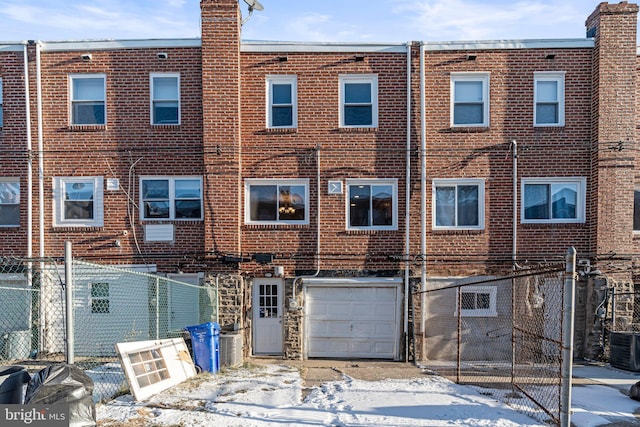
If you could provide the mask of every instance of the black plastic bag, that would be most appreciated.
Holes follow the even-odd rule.
[[[54,364],[41,370],[33,376],[27,387],[24,404],[42,405],[51,404],[64,404],[69,405],[69,426],[74,427],[96,426],[96,413],[92,395],[93,391],[93,380],[76,366],[65,364]]]

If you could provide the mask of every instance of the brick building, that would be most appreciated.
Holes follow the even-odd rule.
[[[405,359],[410,325],[420,336],[423,328],[420,304],[410,313],[410,290],[428,288],[433,281],[456,282],[470,276],[496,277],[511,272],[515,263],[561,260],[568,247],[612,277],[633,283],[640,240],[633,238],[639,226],[636,170],[637,72],[637,5],[601,3],[586,21],[586,38],[389,44],[241,42],[241,12],[236,0],[201,0],[202,34],[201,39],[35,42],[0,44],[0,256],[61,257],[65,241],[72,241],[75,255],[102,263],[143,266],[160,274],[187,273],[221,285],[220,322],[224,328],[239,327],[245,331],[247,353],[281,354],[289,358],[326,357]]]

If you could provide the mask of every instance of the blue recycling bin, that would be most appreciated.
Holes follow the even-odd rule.
[[[206,371],[214,373],[220,371],[219,344],[220,327],[218,323],[212,322],[202,324],[193,326],[186,326],[185,329],[190,333],[192,350],[195,363],[202,371]]]

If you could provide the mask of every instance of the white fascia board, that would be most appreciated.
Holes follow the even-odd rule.
[[[241,45],[241,52],[256,53],[292,53],[296,52],[307,53],[321,52],[334,53],[345,53],[350,52],[354,53],[367,52],[406,53],[406,44],[388,44],[366,43],[325,43],[303,42],[250,41],[243,41]]]
[[[466,50],[496,50],[519,49],[537,49],[541,48],[554,49],[585,48],[594,48],[594,41],[591,37],[584,39],[536,39],[514,40],[498,40],[476,41],[427,42],[423,42],[424,49],[427,51],[443,51]]]
[[[403,278],[399,277],[313,277],[309,278],[301,277],[303,284],[309,286],[319,285],[348,286],[395,286],[403,283]]]
[[[4,42],[0,41],[0,52],[15,52],[22,51],[24,50],[24,46],[27,45],[27,42]]]
[[[98,40],[41,42],[42,50],[51,52],[56,51],[115,50],[119,49],[170,48],[188,48],[201,47],[201,38],[193,39],[156,39],[134,40]]]

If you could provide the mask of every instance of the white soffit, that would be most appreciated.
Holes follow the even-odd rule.
[[[132,393],[135,399],[141,401],[182,382],[196,375],[196,370],[183,338],[117,343],[116,349]]]

